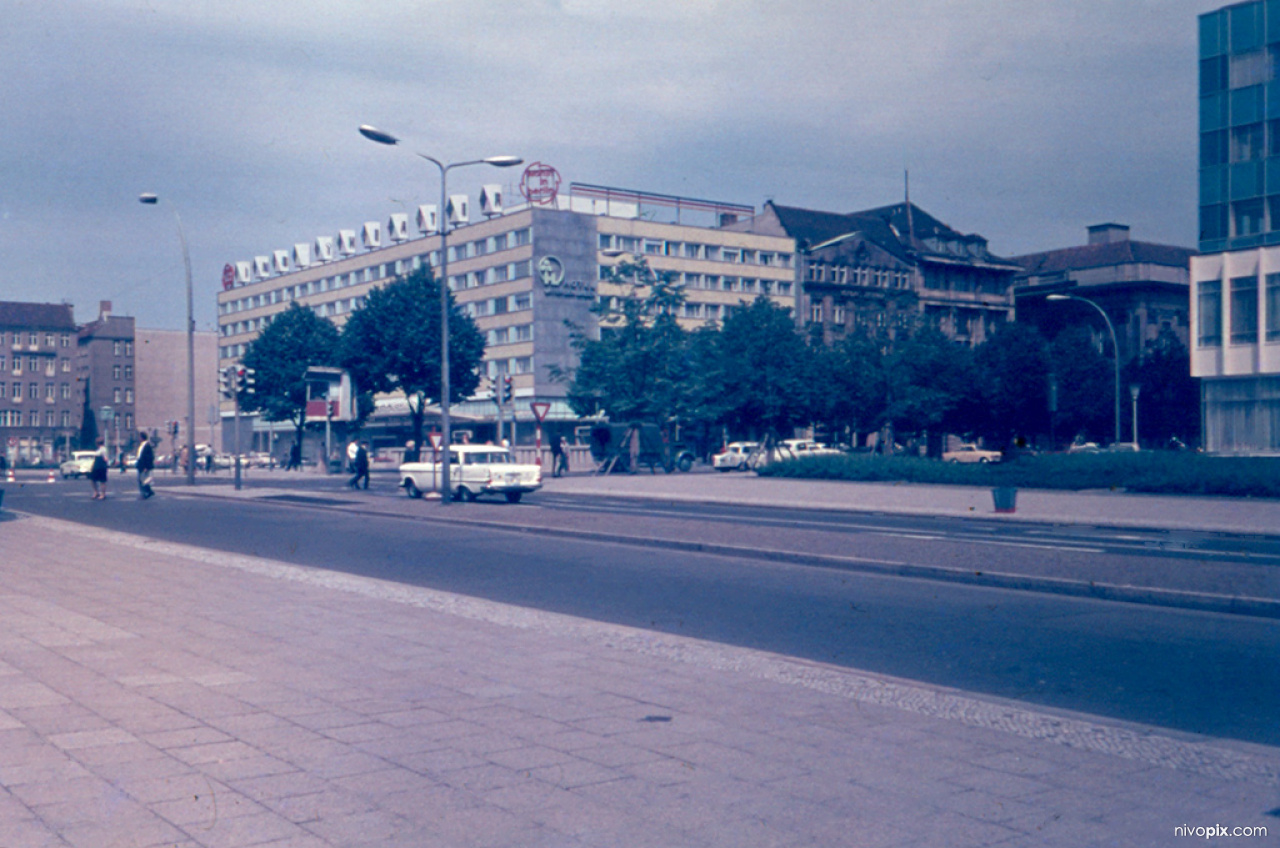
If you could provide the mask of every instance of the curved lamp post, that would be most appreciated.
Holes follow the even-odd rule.
[[[1121,381],[1119,352],[1117,336],[1112,321],[1105,311],[1095,302],[1087,298],[1075,295],[1057,294],[1049,294],[1046,299],[1050,301],[1062,301],[1073,300],[1082,302],[1091,306],[1101,314],[1109,331],[1113,345],[1115,384],[1114,389],[1115,395],[1114,408],[1115,443],[1119,444],[1121,440]]]
[[[170,201],[168,204],[173,211],[183,254],[186,282],[187,318],[187,421],[186,425],[187,445],[186,477],[188,485],[195,485],[195,461],[196,457],[194,432],[195,412],[194,318],[193,313],[193,292],[191,264],[187,242],[179,214]],[[152,193],[144,193],[139,196],[139,202],[149,205],[158,205],[159,197]]]
[[[450,417],[449,330],[449,305],[447,244],[448,226],[447,203],[447,173],[454,168],[482,164],[498,167],[509,167],[521,164],[524,159],[513,156],[495,156],[446,164],[431,156],[418,152],[417,156],[434,164],[440,171],[441,202],[439,211],[440,219],[440,270],[439,281],[441,296],[441,387],[440,393],[441,427],[441,501],[445,504],[449,503],[451,490],[450,479],[449,454],[451,443]],[[366,138],[377,143],[390,146],[398,145],[400,138],[368,125],[360,125],[359,132]]]

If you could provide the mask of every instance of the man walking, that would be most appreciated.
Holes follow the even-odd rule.
[[[348,485],[352,488],[360,488],[360,483],[363,479],[363,488],[367,491],[369,483],[369,458],[366,444],[362,442],[357,446],[353,460],[354,474]]]
[[[154,495],[152,484],[152,474],[155,462],[154,450],[149,437],[144,431],[139,433],[140,444],[136,459],[136,466],[140,496],[144,500]]]

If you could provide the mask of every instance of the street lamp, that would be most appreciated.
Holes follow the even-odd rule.
[[[482,164],[505,168],[521,164],[524,159],[513,156],[495,156],[446,164],[431,156],[418,152],[417,156],[434,164],[440,172],[441,201],[439,211],[440,219],[440,270],[439,279],[441,307],[441,388],[440,392],[441,428],[441,502],[447,504],[451,490],[450,481],[449,453],[451,444],[450,425],[449,320],[447,238],[448,233],[447,196],[447,174],[453,168]],[[369,125],[360,125],[359,132],[366,138],[377,143],[390,146],[397,145],[401,139]]]
[[[173,210],[183,255],[186,281],[187,321],[187,461],[186,473],[188,485],[195,485],[195,439],[194,435],[195,413],[195,384],[194,339],[195,324],[193,314],[193,293],[191,263],[187,242],[179,214],[173,203],[168,203]],[[141,203],[149,205],[158,205],[159,197],[152,193],[144,193],[138,197]]]
[[[1132,440],[1136,450],[1139,442],[1138,429],[1138,403],[1141,386],[1137,383],[1132,383],[1129,387],[1130,394],[1132,402]]]
[[[1118,444],[1121,440],[1121,385],[1120,364],[1118,342],[1114,326],[1110,318],[1102,307],[1092,300],[1081,296],[1061,294],[1049,294],[1046,299],[1050,301],[1059,301],[1076,300],[1090,305],[1102,315],[1110,334],[1113,345],[1115,383],[1114,416],[1115,436],[1114,441]]]

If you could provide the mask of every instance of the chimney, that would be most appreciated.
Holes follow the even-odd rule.
[[[1129,225],[1111,223],[1089,226],[1087,229],[1089,245],[1114,243],[1128,241],[1130,229]]]
[[[107,300],[102,300],[99,304],[99,320],[104,320],[110,316],[112,312],[112,302]]]

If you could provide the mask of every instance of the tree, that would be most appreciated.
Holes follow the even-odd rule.
[[[737,308],[725,319],[718,337],[716,369],[709,376],[710,385],[717,386],[722,395],[721,419],[734,434],[788,436],[794,427],[812,421],[813,403],[809,347],[796,328],[791,312],[761,295],[749,305]]]
[[[348,318],[341,335],[341,360],[361,392],[401,392],[407,400],[412,424],[413,459],[422,443],[426,405],[441,400],[441,330],[440,287],[429,268],[425,266],[387,285],[370,291],[363,307]],[[451,404],[471,396],[480,383],[479,369],[486,344],[474,320],[458,307],[449,294],[449,376]]]
[[[84,382],[84,390],[81,426],[79,437],[79,443],[82,450],[95,450],[99,431],[98,430],[96,414],[91,405],[90,378],[85,377]]]
[[[255,372],[255,392],[240,395],[240,407],[246,411],[261,411],[265,420],[274,422],[287,421],[294,426],[296,443],[301,444],[306,415],[306,370],[313,366],[337,366],[339,333],[333,323],[316,315],[313,311],[294,302],[270,323],[249,346],[242,360],[243,366]]]
[[[1139,435],[1147,444],[1160,446],[1176,438],[1190,444],[1198,443],[1200,435],[1200,396],[1196,379],[1191,376],[1189,351],[1171,330],[1163,330],[1157,338],[1149,342],[1140,359],[1131,363],[1128,369],[1128,383],[1139,385]]]
[[[1111,436],[1114,428],[1115,373],[1113,361],[1102,354],[1091,330],[1084,326],[1074,326],[1066,329],[1055,338],[1050,348],[1050,360],[1057,387],[1057,411],[1054,415],[1055,432],[1070,439],[1077,438],[1093,441],[1100,441]]]
[[[685,295],[674,274],[654,274],[643,259],[620,263],[608,272],[610,281],[626,287],[626,293],[612,302],[604,298],[593,309],[599,321],[599,338],[592,338],[579,328],[572,339],[579,358],[568,389],[568,403],[580,416],[602,412],[615,422],[649,421],[662,424],[687,416],[690,406],[688,333],[679,324],[675,315]],[[562,380],[568,375],[555,372]]]
[[[897,341],[886,360],[887,383],[885,419],[897,431],[930,434],[930,454],[940,454],[943,432],[972,432],[980,421],[981,400],[977,390],[978,380],[972,351],[968,346],[948,340],[939,330],[929,328],[923,330],[904,340]]]
[[[993,437],[999,445],[1007,445],[1016,437],[1034,437],[1048,430],[1048,388],[1050,361],[1048,344],[1036,327],[1028,324],[1005,323],[975,353],[976,364],[980,378],[980,390],[986,413],[980,429],[986,435]]]
[[[879,344],[865,335],[854,333],[830,346],[823,345],[820,340],[811,342],[809,355],[813,372],[811,378],[815,419],[826,425],[832,434],[868,432],[876,429],[885,410],[885,383],[884,356]]]

